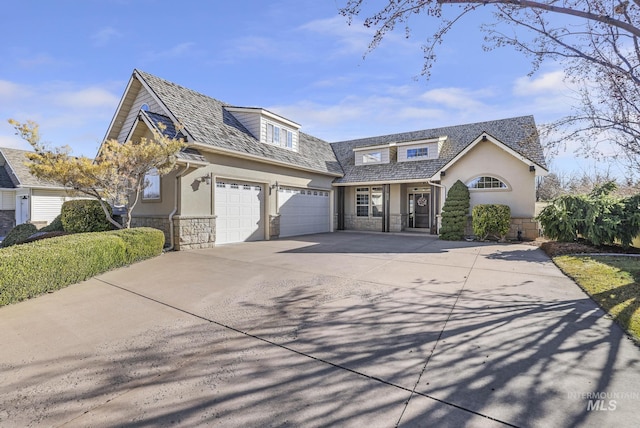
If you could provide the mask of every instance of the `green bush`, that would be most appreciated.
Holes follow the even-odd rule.
[[[475,206],[472,211],[472,223],[474,234],[482,240],[486,239],[488,235],[498,235],[502,241],[510,230],[510,222],[511,216],[510,207],[506,205],[494,204],[480,204]]]
[[[99,201],[95,200],[73,200],[64,202],[61,212],[61,220],[64,230],[70,233],[76,233],[97,232],[110,230],[112,225],[107,219],[103,209]],[[107,205],[110,215],[112,214],[111,207]]]
[[[43,232],[59,232],[64,231],[64,229],[61,218],[61,215],[58,215],[55,219],[51,221],[48,225],[41,228],[40,231]]]
[[[540,212],[537,218],[541,225],[546,236],[559,241],[569,242],[582,238],[594,245],[613,244],[618,242],[626,247],[630,246],[634,238],[640,234],[640,195],[624,198],[617,198],[609,194],[615,189],[615,185],[606,182],[604,185],[598,186],[588,195],[568,195],[557,198]]]
[[[0,249],[0,306],[20,301],[79,282],[106,271],[161,254],[164,241],[164,234],[157,229],[147,228],[141,228],[133,230],[124,230],[66,235],[6,248]]]
[[[448,192],[442,211],[442,225],[440,229],[440,239],[447,240],[459,240],[463,239],[466,224],[469,213],[470,201],[470,195],[467,186],[458,179]]]
[[[13,229],[12,228],[2,242],[2,247],[8,247],[20,243],[25,240],[30,236],[38,231],[37,227],[30,223],[26,223],[15,226]]]

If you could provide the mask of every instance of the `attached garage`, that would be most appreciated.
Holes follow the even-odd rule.
[[[331,215],[330,210],[330,195],[328,191],[302,189],[287,187],[281,187],[278,191],[278,211],[280,215],[280,237],[285,237],[308,234],[329,232],[331,227],[330,222]]]
[[[232,181],[217,181],[215,192],[216,236],[216,244],[261,240],[265,239],[264,212],[264,194],[262,185],[255,183],[251,183]]]

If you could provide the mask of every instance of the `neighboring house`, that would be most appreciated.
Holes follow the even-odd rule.
[[[533,221],[535,197],[535,176],[547,172],[534,122],[531,116],[334,143],[330,144],[300,131],[300,124],[262,108],[233,106],[135,69],[104,138],[123,142],[151,136],[161,122],[164,134],[184,139],[189,146],[178,155],[177,170],[161,178],[152,174],[147,177],[150,183],[132,214],[134,226],[152,226],[164,230],[168,242],[176,249],[211,247],[216,244],[276,238],[345,229],[391,231],[423,229],[437,234],[440,211],[448,188],[459,178],[471,187],[471,203],[505,203],[511,207],[514,219],[513,235],[521,228],[525,237],[537,236],[537,227]]]
[[[26,164],[28,151],[9,148],[0,148],[0,236],[5,236],[7,232],[16,225],[29,222],[39,227],[45,226],[60,214],[62,204],[67,200],[73,199],[62,186],[41,180],[31,174]]]

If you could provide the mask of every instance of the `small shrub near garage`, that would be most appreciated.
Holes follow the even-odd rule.
[[[472,223],[474,234],[483,241],[490,235],[498,236],[503,241],[510,230],[510,222],[511,216],[510,207],[506,205],[496,204],[481,204],[474,206],[472,212]]]
[[[110,230],[112,225],[107,219],[104,211],[99,201],[87,199],[89,200],[74,200],[64,202],[61,211],[61,221],[64,231],[71,233],[97,232]],[[110,215],[112,214],[111,207],[107,205]]]
[[[1,247],[9,247],[20,243],[38,231],[37,227],[34,225],[29,223],[26,223],[15,226],[13,229],[12,228],[2,242]]]
[[[68,286],[109,270],[161,254],[164,243],[164,234],[160,230],[149,228],[140,228],[132,230],[124,230],[66,235],[6,248],[0,249],[0,306],[17,302]]]

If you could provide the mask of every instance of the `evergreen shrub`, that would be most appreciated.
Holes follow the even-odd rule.
[[[442,224],[440,230],[440,239],[447,240],[462,240],[464,236],[464,232],[469,213],[470,203],[470,194],[466,185],[459,180],[457,180],[448,192],[442,211]]]

